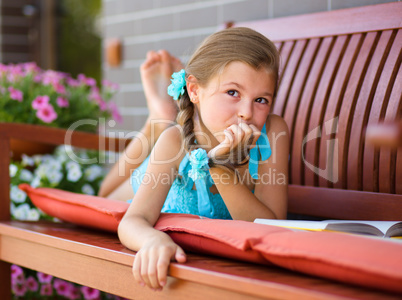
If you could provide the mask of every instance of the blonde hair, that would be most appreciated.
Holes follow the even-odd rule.
[[[192,56],[189,61],[185,69],[186,73],[186,77],[193,75],[201,86],[206,86],[210,79],[216,75],[221,74],[226,66],[230,63],[235,61],[244,63],[256,69],[264,68],[272,73],[275,81],[275,96],[277,87],[279,66],[279,54],[274,44],[267,38],[263,35],[249,28],[240,27],[221,30],[211,35],[204,40]],[[185,147],[188,152],[197,147],[195,141],[193,118],[194,114],[194,106],[189,97],[186,91],[181,97],[179,101],[179,107],[178,122],[183,128],[185,140]],[[244,158],[234,160],[233,166],[239,165]]]

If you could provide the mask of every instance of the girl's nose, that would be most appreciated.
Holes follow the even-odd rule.
[[[244,120],[248,120],[251,119],[253,113],[252,110],[252,106],[251,104],[244,101],[244,103],[240,104],[238,111],[238,117]]]

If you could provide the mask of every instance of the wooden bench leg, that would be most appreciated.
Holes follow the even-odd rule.
[[[3,299],[10,299],[12,298],[11,289],[11,264],[3,261],[0,261],[0,283],[1,281],[0,288],[0,298]]]

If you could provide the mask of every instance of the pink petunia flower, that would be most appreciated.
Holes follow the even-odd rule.
[[[92,87],[91,90],[89,97],[89,100],[94,101],[97,103],[101,111],[104,111],[108,109],[107,104],[103,99],[101,95],[98,87]]]
[[[81,299],[81,293],[78,287],[71,283],[69,283],[70,286],[66,295],[67,298],[71,300]]]
[[[31,291],[36,292],[38,290],[39,286],[38,282],[36,281],[34,277],[31,276],[26,279],[25,284],[28,290]]]
[[[92,87],[91,90],[89,97],[90,100],[99,101],[99,99],[102,99],[100,92],[98,87]]]
[[[12,283],[22,283],[25,281],[23,269],[22,268],[18,266],[13,264],[11,267],[11,275]]]
[[[77,77],[78,81],[82,84],[85,84],[89,86],[94,87],[96,86],[96,80],[93,78],[87,77],[83,74],[79,74]]]
[[[10,93],[10,98],[14,100],[16,100],[20,102],[22,102],[23,98],[23,92],[14,88],[10,86],[8,89],[8,90]]]
[[[84,286],[82,286],[81,289],[82,294],[83,294],[85,299],[87,300],[91,300],[98,299],[100,296],[100,292],[99,290]]]
[[[22,68],[20,65],[10,65],[8,68],[7,76],[7,80],[10,82],[14,82],[18,80],[18,79],[24,75],[24,71],[23,73]]]
[[[80,85],[80,82],[79,81],[69,77],[69,78],[66,79],[67,84],[71,87],[76,87]]]
[[[27,63],[22,63],[21,66],[26,74],[30,73],[34,73],[40,71],[40,69],[35,62],[29,62]]]
[[[103,80],[102,81],[102,85],[105,87],[111,89],[109,90],[117,91],[119,89],[119,85],[118,84],[105,79]]]
[[[53,86],[56,92],[60,94],[64,94],[62,95],[66,94],[66,90],[64,86],[63,85],[59,83],[55,83],[54,85],[53,83]]]
[[[38,96],[34,99],[32,103],[32,107],[37,110],[48,106],[49,104],[49,96],[45,95],[43,96]]]
[[[65,78],[65,76],[63,73],[51,70],[46,70],[42,75],[42,83],[45,85],[54,85],[58,84],[61,80]]]
[[[57,294],[62,296],[66,296],[68,295],[71,288],[70,284],[67,282],[63,280],[59,279],[55,279],[53,284]]]
[[[69,101],[65,98],[61,97],[57,97],[56,102],[58,106],[62,108],[63,107],[69,107]]]
[[[48,105],[37,110],[36,116],[41,120],[46,123],[50,123],[57,119],[58,116],[53,107],[51,104],[48,104]]]
[[[25,295],[27,291],[27,287],[22,283],[12,284],[12,290],[16,297],[21,297],[25,296]]]
[[[112,117],[116,122],[121,123],[122,123],[123,120],[121,115],[118,110],[117,106],[114,102],[110,102],[109,104],[109,108],[111,112],[112,116]]]
[[[53,288],[51,284],[50,283],[46,283],[41,286],[40,293],[43,296],[52,296],[53,292]]]
[[[37,275],[39,282],[44,283],[50,283],[52,281],[53,277],[54,276],[50,275],[40,272],[37,272]]]

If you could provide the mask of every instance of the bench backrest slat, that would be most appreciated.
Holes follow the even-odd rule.
[[[365,128],[370,124],[375,124],[384,121],[395,121],[402,117],[401,87],[402,31],[401,27],[402,3],[389,3],[358,8],[320,13],[303,16],[237,24],[236,26],[246,26],[256,29],[274,41],[281,54],[280,80],[279,88],[272,112],[283,117],[288,125],[290,133],[290,161],[289,176],[290,190],[298,186],[324,188],[319,193],[314,189],[306,189],[312,210],[310,215],[324,217],[339,217],[339,213],[331,211],[339,203],[328,203],[328,201],[339,201],[330,196],[322,200],[323,195],[331,190],[362,191],[355,205],[356,213],[351,212],[349,216],[359,219],[373,217],[372,213],[379,209],[385,208],[381,218],[390,219],[400,219],[402,215],[402,150],[392,150],[382,147],[378,149],[365,142]],[[301,193],[291,193],[289,199],[291,212],[300,213],[304,212]],[[389,199],[385,194],[400,195],[400,207],[395,204],[395,197]],[[368,204],[368,200],[373,207],[369,211],[361,208]],[[386,205],[380,201],[384,198],[391,203]]]

